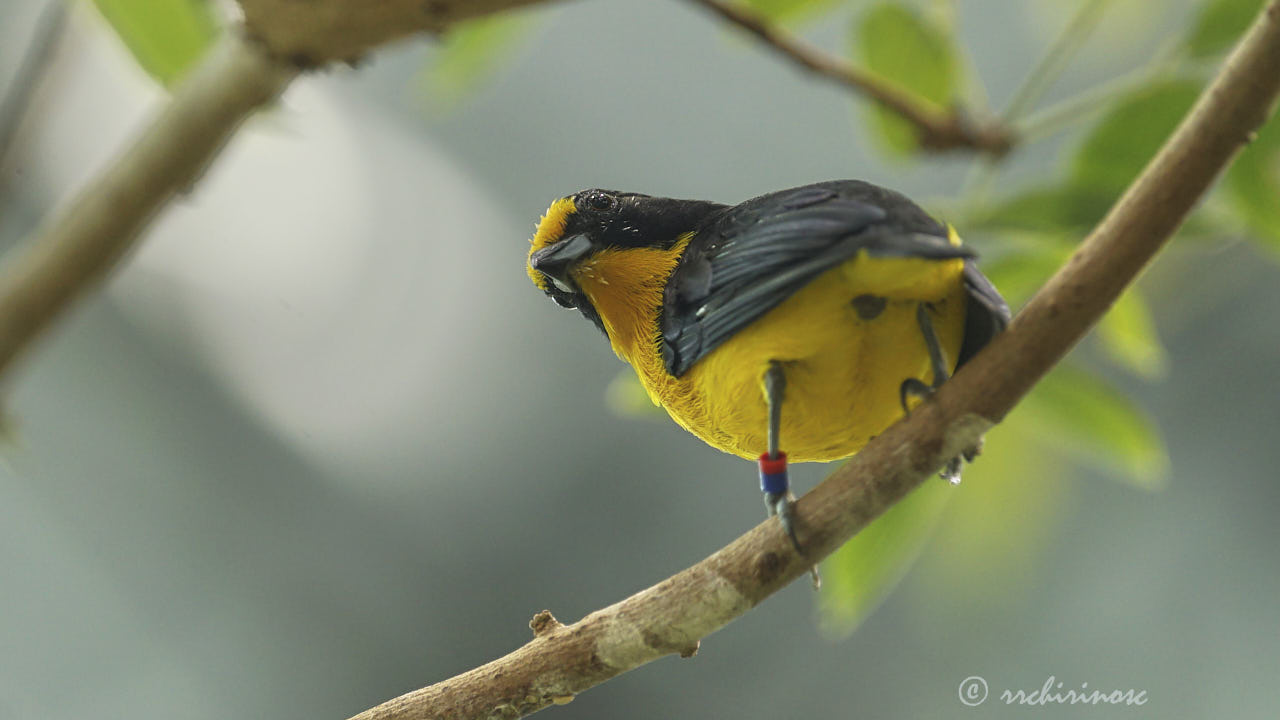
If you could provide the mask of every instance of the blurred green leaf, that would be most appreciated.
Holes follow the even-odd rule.
[[[1255,139],[1236,160],[1226,175],[1226,187],[1229,198],[1251,232],[1255,234],[1280,258],[1280,116],[1274,116],[1259,132]]]
[[[93,0],[98,9],[125,44],[143,69],[166,87],[170,87],[179,79],[204,55],[220,32],[221,25],[209,0]]]
[[[1148,86],[1121,99],[1108,111],[1084,139],[1072,157],[1066,178],[1058,184],[1025,191],[971,217],[967,227],[1006,232],[1068,235],[1080,239],[1095,226],[1153,156],[1193,103],[1199,92],[1198,84],[1185,80],[1173,80]],[[1205,229],[1192,221],[1192,229]]]
[[[1019,307],[1065,262],[1074,248],[1073,244],[1066,242],[1056,235],[1031,235],[1021,234],[1018,238],[1020,244],[1018,248],[990,261],[982,263],[983,272],[987,275],[1012,307]]]
[[[742,4],[748,7],[763,17],[774,22],[785,22],[811,18],[843,3],[847,0],[743,0]]]
[[[442,109],[448,109],[458,104],[476,85],[492,76],[515,48],[518,39],[528,27],[527,17],[510,13],[498,13],[475,20],[460,23],[451,28],[441,41],[439,51],[427,69],[425,76],[425,86],[433,103]]]
[[[1167,479],[1168,456],[1158,431],[1146,416],[1123,395],[1096,377],[1061,365],[1043,379],[1019,406],[1019,423],[1042,437],[1047,447],[1068,451],[1081,459],[1117,473],[1120,478],[1136,486],[1150,490],[1162,488]]]
[[[1006,420],[988,432],[983,454],[964,470],[964,480],[941,519],[935,537],[923,553],[908,596],[916,602],[929,604],[929,616],[944,624],[957,612],[998,611],[1021,596],[1021,589],[1044,575],[1043,551],[1054,543],[1057,525],[1063,515],[1069,513],[1074,486],[1070,479],[1073,469],[1069,463],[1055,462],[1037,435],[1028,428],[1019,405]]]
[[[1034,189],[1008,199],[988,211],[973,218],[971,226],[1052,233],[1063,232],[1081,234],[1090,229],[1099,221],[1118,195],[1110,189],[1083,184],[1065,184],[1058,186]]]
[[[832,555],[822,565],[823,582],[820,603],[824,629],[840,635],[851,633],[880,603],[905,575],[932,534],[948,501],[958,491],[939,479],[926,482],[901,502],[895,505]]]
[[[1248,27],[1261,10],[1264,0],[1211,0],[1201,10],[1186,41],[1188,51],[1194,57],[1203,57],[1216,55],[1232,46]]]
[[[628,369],[618,373],[606,388],[605,399],[606,405],[614,414],[623,417],[651,419],[667,416],[662,407],[654,403],[633,370]]]
[[[958,87],[961,64],[959,52],[950,33],[907,6],[882,2],[856,18],[851,37],[854,54],[862,65],[885,80],[943,109],[950,107],[954,102]],[[869,105],[873,123],[890,151],[906,156],[917,149],[917,136],[913,127],[895,113],[874,105]]]
[[[1117,301],[1099,322],[1098,333],[1103,346],[1110,358],[1122,367],[1147,380],[1155,380],[1163,377],[1167,374],[1168,360],[1166,351],[1158,336],[1149,308],[1145,300],[1135,288],[1130,288]]]
[[[1173,80],[1146,87],[1121,100],[1107,112],[1082,143],[1072,160],[1070,185],[1115,196],[1121,193],[1151,159],[1194,102],[1200,89],[1196,83],[1185,80]]]

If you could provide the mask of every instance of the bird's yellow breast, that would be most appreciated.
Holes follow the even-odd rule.
[[[602,252],[576,279],[601,316],[615,352],[633,366],[654,402],[663,406],[678,423],[714,447],[752,460],[766,450],[767,410],[762,377],[772,361],[782,363],[787,381],[782,413],[781,445],[792,461],[828,461],[852,455],[903,414],[898,394],[902,381],[910,377],[933,383],[928,352],[917,318],[917,304],[926,302],[950,370],[954,368],[963,337],[966,297],[962,281],[963,261],[858,256],[824,273],[697,362],[682,378],[671,377],[663,365],[659,332],[663,287],[688,241],[686,237],[670,250],[623,251],[610,256]]]

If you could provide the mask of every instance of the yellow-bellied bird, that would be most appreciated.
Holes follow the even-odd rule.
[[[527,259],[531,280],[561,306],[577,309],[606,334],[616,354],[633,367],[650,397],[679,424],[715,448],[758,462],[766,503],[799,549],[792,516],[785,461],[828,461],[852,455],[932,391],[1006,326],[1010,310],[951,228],[936,221],[903,195],[865,182],[849,180],[826,182],[770,193],[735,206],[593,189],[554,201],[539,224]],[[944,477],[958,483],[960,458],[944,469]]]

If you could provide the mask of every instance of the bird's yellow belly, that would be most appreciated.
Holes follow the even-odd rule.
[[[652,366],[637,369],[643,384],[678,423],[714,447],[751,460],[767,450],[768,409],[762,379],[771,362],[781,363],[787,377],[779,445],[792,461],[828,461],[852,455],[902,415],[899,391],[903,380],[914,377],[931,384],[933,379],[928,352],[917,318],[917,305],[926,302],[948,366],[952,371],[962,341],[966,298],[961,280],[962,262],[858,257],[822,275],[698,362],[680,379]]]

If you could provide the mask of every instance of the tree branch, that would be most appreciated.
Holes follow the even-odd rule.
[[[439,30],[454,22],[545,0],[383,0],[374,4],[361,0],[241,0],[247,28],[232,28],[222,42],[180,86],[166,106],[139,138],[26,244],[9,253],[0,266],[0,378],[31,342],[81,295],[97,284],[134,244],[151,220],[176,194],[188,192],[239,125],[257,109],[274,100],[303,68],[334,60],[352,60],[376,46],[419,30]]]
[[[262,41],[275,56],[307,68],[332,61],[354,61],[372,48],[417,32],[438,32],[458,22],[547,0],[379,0],[373,3],[366,0],[239,0],[245,14],[245,21],[254,36]]]
[[[523,716],[554,703],[566,703],[580,692],[666,654],[692,655],[703,637],[719,629],[807,571],[810,564],[824,558],[921,483],[1001,418],[1093,325],[1173,233],[1220,172],[1265,121],[1280,94],[1280,0],[1271,0],[1178,129],[1072,258],[1022,310],[1007,329],[912,414],[886,431],[797,503],[797,521],[807,556],[797,556],[773,519],[764,522],[708,558],[662,582],[565,627],[545,611],[533,618],[534,640],[506,656],[458,676],[397,698],[356,716],[355,720],[450,719]]]
[[[183,85],[145,133],[72,201],[68,209],[41,230],[35,241],[10,253],[0,268],[0,375],[5,371],[41,330],[51,323],[74,299],[98,282],[133,244],[144,227],[175,194],[186,192],[242,121],[257,108],[275,98],[296,72],[269,59],[257,45],[247,42],[241,33],[232,31]]]
[[[1006,154],[1016,143],[1012,130],[995,119],[977,125],[959,109],[941,111],[923,102],[911,94],[871,73],[834,57],[790,35],[747,8],[721,0],[690,0],[759,39],[765,46],[805,69],[865,96],[885,108],[897,114],[914,126],[921,148],[937,152],[961,149],[971,149],[998,157]]]

